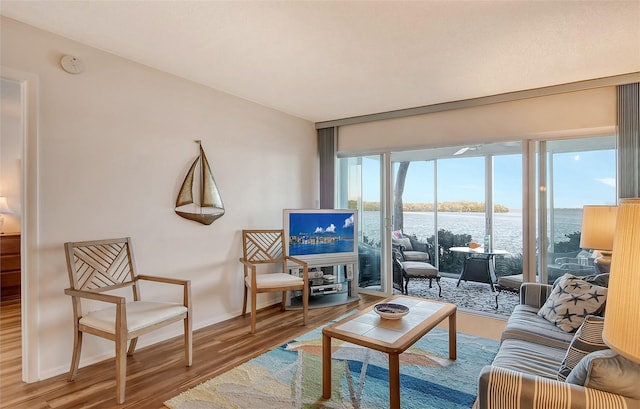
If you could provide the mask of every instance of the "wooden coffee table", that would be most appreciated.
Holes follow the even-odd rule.
[[[428,300],[420,298],[401,295],[397,295],[378,302],[402,304],[410,308],[409,313],[399,320],[383,319],[373,310],[373,306],[331,325],[325,327],[322,331],[322,348],[323,398],[328,400],[331,396],[331,343],[332,337],[337,339],[389,354],[389,374],[390,408],[395,409],[400,409],[400,378],[399,355],[421,338],[446,318],[449,317],[449,358],[453,360],[457,359],[456,341],[456,315],[457,307],[453,304]]]

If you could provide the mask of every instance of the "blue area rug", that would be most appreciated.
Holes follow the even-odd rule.
[[[278,408],[332,408],[375,409],[389,407],[388,364],[387,355],[334,339],[332,343],[332,397],[328,400],[322,400],[321,332],[319,328],[181,394],[166,402],[166,406],[172,409],[201,409],[224,408],[259,409]],[[436,328],[400,356],[401,382],[401,406],[407,409],[445,409],[470,408],[476,399],[478,374],[483,366],[490,364],[498,349],[497,341],[467,335],[458,332],[457,361],[448,360],[448,332]]]

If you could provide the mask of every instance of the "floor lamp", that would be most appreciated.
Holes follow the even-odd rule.
[[[600,254],[595,261],[597,270],[601,273],[610,273],[611,256],[613,247],[614,234],[616,226],[617,206],[593,205],[585,205],[583,208],[583,214],[580,247],[588,249],[597,250]]]
[[[638,260],[640,245],[640,197],[631,199],[621,199],[619,206],[614,241],[610,277],[608,289],[603,337],[609,347],[628,359],[640,363],[640,343],[637,338],[640,333],[640,304],[637,299],[640,291],[640,264]]]

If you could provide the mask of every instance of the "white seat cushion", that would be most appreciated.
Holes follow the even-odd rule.
[[[275,288],[300,285],[303,285],[304,281],[302,278],[294,276],[289,274],[283,273],[270,273],[266,274],[256,274],[256,279],[257,289]],[[251,287],[251,280],[250,276],[245,277],[245,281],[248,287]]]
[[[416,261],[405,261],[401,263],[403,267],[408,276],[416,277],[438,277],[438,269],[437,269],[429,263]]]
[[[126,303],[126,311],[128,330],[130,332],[139,330],[185,313],[188,311],[184,305],[175,303],[166,303],[154,302],[136,301]],[[102,330],[111,333],[115,333],[116,306],[90,312],[81,318],[79,324]]]

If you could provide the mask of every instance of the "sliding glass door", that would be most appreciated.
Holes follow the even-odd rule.
[[[392,291],[391,265],[391,232],[399,230],[404,234],[431,245],[431,261],[444,277],[458,277],[465,256],[451,251],[450,247],[465,246],[473,241],[483,246],[486,235],[491,237],[491,248],[505,250],[508,254],[495,259],[496,276],[525,274],[523,278],[546,282],[555,278],[556,260],[565,257],[580,258],[594,253],[579,247],[582,213],[582,206],[589,204],[616,204],[616,155],[615,136],[559,140],[522,142],[517,141],[398,152],[387,154],[343,158],[338,161],[338,207],[358,209],[360,220],[359,287],[363,289],[387,294]],[[536,232],[527,236],[528,247],[524,248],[523,230]],[[526,206],[522,198],[528,185]],[[531,169],[525,175],[522,169]]]
[[[520,141],[391,153],[391,158],[394,171],[394,192],[398,192],[398,186],[402,187],[401,195],[394,194],[394,230],[402,230],[405,235],[415,235],[418,240],[429,242],[431,246],[432,262],[443,275],[458,276],[465,256],[450,251],[451,247],[465,246],[472,241],[483,246],[485,236],[491,236],[491,247],[507,250],[516,259],[515,263],[509,263],[509,269],[502,268],[505,274],[517,274],[522,272],[522,150]]]
[[[539,179],[545,181],[539,190],[545,194],[539,195],[539,209],[538,230],[545,233],[538,236],[538,269],[539,281],[551,283],[562,274],[569,272],[580,275],[595,273],[592,250],[580,248],[582,210],[584,205],[613,205],[617,204],[616,173],[616,143],[615,136],[597,137],[547,141],[539,144]]]
[[[385,223],[385,203],[383,178],[384,172],[384,156],[380,155],[366,156],[343,158],[338,161],[338,183],[337,208],[357,209],[359,218],[359,263],[358,286],[360,290],[386,293],[388,289],[385,264],[386,258],[384,248],[386,242]]]

